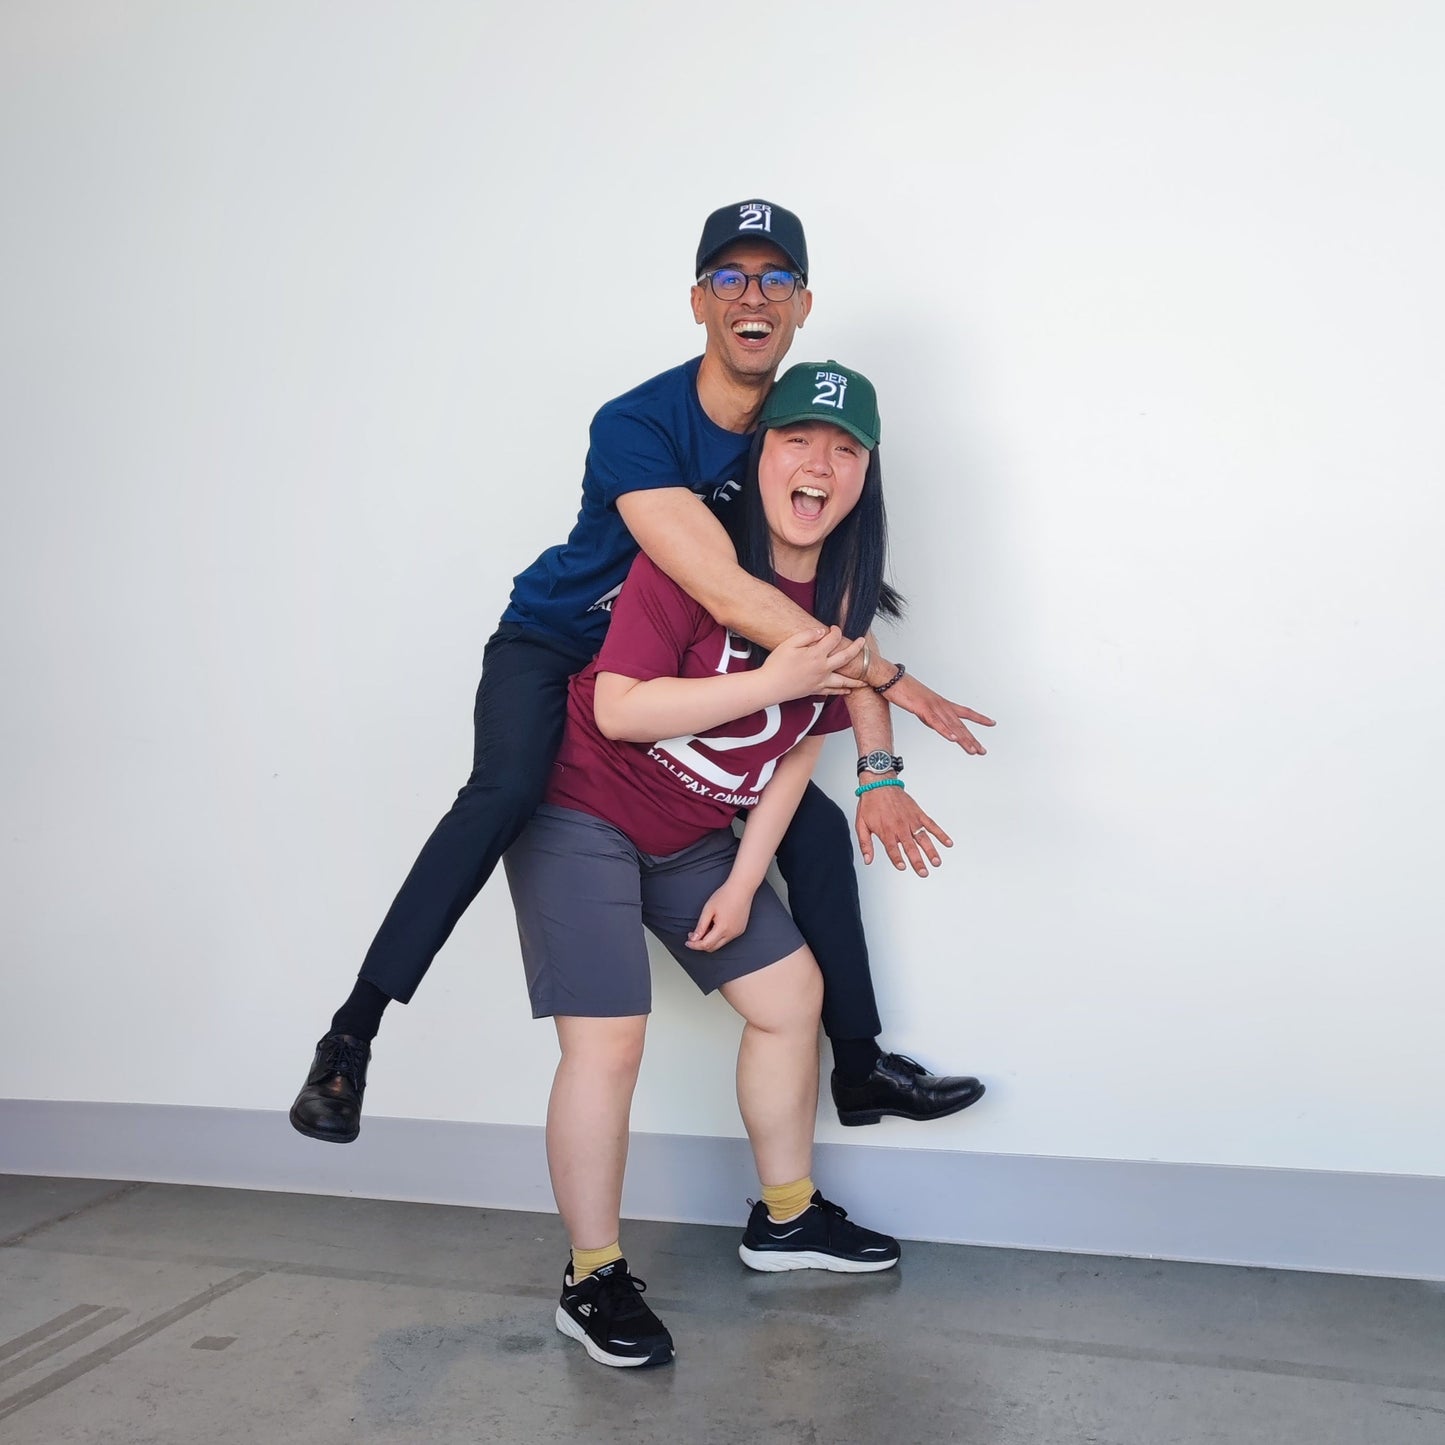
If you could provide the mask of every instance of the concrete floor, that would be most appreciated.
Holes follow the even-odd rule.
[[[0,1176],[0,1439],[11,1445],[226,1445],[230,1442],[494,1442],[861,1445],[967,1442],[976,1445],[1438,1445],[1445,1440],[1445,1285],[909,1243],[900,1270],[873,1277],[752,1274],[736,1258],[738,1230],[633,1222],[622,1241],[678,1345],[675,1365],[650,1371],[605,1370],[553,1330],[552,1314],[566,1247],[553,1216],[175,1186]]]

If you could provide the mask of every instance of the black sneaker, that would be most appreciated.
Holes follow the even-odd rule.
[[[772,1272],[814,1268],[842,1272],[875,1272],[893,1267],[900,1258],[900,1247],[896,1239],[849,1222],[845,1210],[814,1193],[809,1207],[798,1217],[781,1224],[771,1220],[763,1202],[754,1203],[738,1255],[753,1270]]]
[[[668,1331],[641,1298],[646,1283],[630,1275],[625,1259],[616,1260],[576,1284],[572,1284],[570,1263],[564,1275],[561,1297],[554,1322],[561,1333],[581,1342],[594,1360],[608,1366],[633,1367],[670,1363],[674,1355],[673,1341]]]

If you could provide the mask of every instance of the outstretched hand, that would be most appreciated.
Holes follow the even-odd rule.
[[[843,694],[865,685],[861,680],[849,677],[839,671],[860,656],[865,639],[847,640],[836,625],[825,629],[807,629],[788,637],[771,652],[762,669],[784,690],[781,695],[786,700],[816,695]]]
[[[958,744],[967,754],[984,756],[987,751],[965,724],[969,722],[986,727],[995,726],[994,720],[972,709],[942,697],[910,674],[905,674],[887,693],[888,700],[911,713],[926,725],[947,740]]]
[[[900,871],[911,865],[920,878],[929,875],[928,863],[938,869],[942,861],[934,840],[946,848],[952,847],[952,840],[900,786],[868,789],[860,798],[854,823],[864,864],[871,864],[874,856],[873,836],[877,838],[887,856]]]

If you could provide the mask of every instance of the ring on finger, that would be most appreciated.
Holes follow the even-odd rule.
[[[926,833],[928,831],[925,826],[921,826],[913,831],[913,836]]]

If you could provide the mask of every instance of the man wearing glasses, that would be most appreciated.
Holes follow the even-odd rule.
[[[314,1139],[345,1143],[357,1138],[371,1045],[388,1002],[409,1002],[436,953],[539,804],[560,741],[569,679],[599,650],[614,599],[639,547],[727,628],[770,649],[807,632],[816,692],[846,690],[860,744],[859,783],[895,778],[903,761],[893,756],[889,703],[896,702],[972,754],[984,751],[964,723],[991,720],[935,694],[860,641],[850,643],[742,568],[712,506],[726,506],[774,375],[811,308],[806,243],[799,218],[782,207],[756,200],[721,208],[707,218],[698,252],[691,307],[707,338],[704,353],[604,405],[592,422],[578,519],[569,538],[518,575],[500,626],[487,645],[475,709],[474,764],[468,782],[427,841],[376,935],[351,994],[318,1044],[310,1073],[290,1112],[294,1128]],[[957,1113],[985,1092],[975,1077],[935,1077],[906,1056],[883,1053],[846,818],[817,787],[810,786],[777,855],[795,918],[825,977],[823,1021],[834,1051],[833,1094],[843,1124],[871,1124],[884,1115],[926,1120]],[[926,874],[946,836],[897,786],[862,792],[857,836],[869,862],[876,834],[894,865]]]

